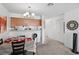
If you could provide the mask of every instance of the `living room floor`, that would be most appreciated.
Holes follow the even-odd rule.
[[[71,50],[66,47],[61,43],[57,41],[49,39],[48,41],[47,39],[47,43],[43,45],[38,46],[37,49],[37,54],[40,55],[71,55],[75,54],[71,52]]]

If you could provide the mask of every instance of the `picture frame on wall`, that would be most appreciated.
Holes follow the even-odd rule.
[[[7,31],[7,16],[0,16],[0,33],[3,33]]]

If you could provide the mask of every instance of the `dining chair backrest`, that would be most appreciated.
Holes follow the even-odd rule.
[[[36,37],[37,39],[37,34],[35,32],[33,35],[33,39],[34,41]]]
[[[0,41],[0,45],[3,44],[3,39],[1,37]]]
[[[13,54],[12,52],[13,55],[24,54],[24,52],[25,40],[21,41],[14,41],[12,42],[12,46]]]

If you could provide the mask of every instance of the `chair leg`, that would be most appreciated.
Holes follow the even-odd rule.
[[[35,52],[33,52],[33,55],[35,55]]]
[[[23,56],[24,55],[28,54],[27,53],[27,50],[24,50]]]

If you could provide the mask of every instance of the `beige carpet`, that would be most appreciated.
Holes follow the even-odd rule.
[[[48,41],[46,44],[38,46],[37,49],[37,54],[40,55],[72,55],[74,54],[70,51],[71,50],[66,47],[61,43],[57,41],[49,39],[50,40],[46,40]]]

